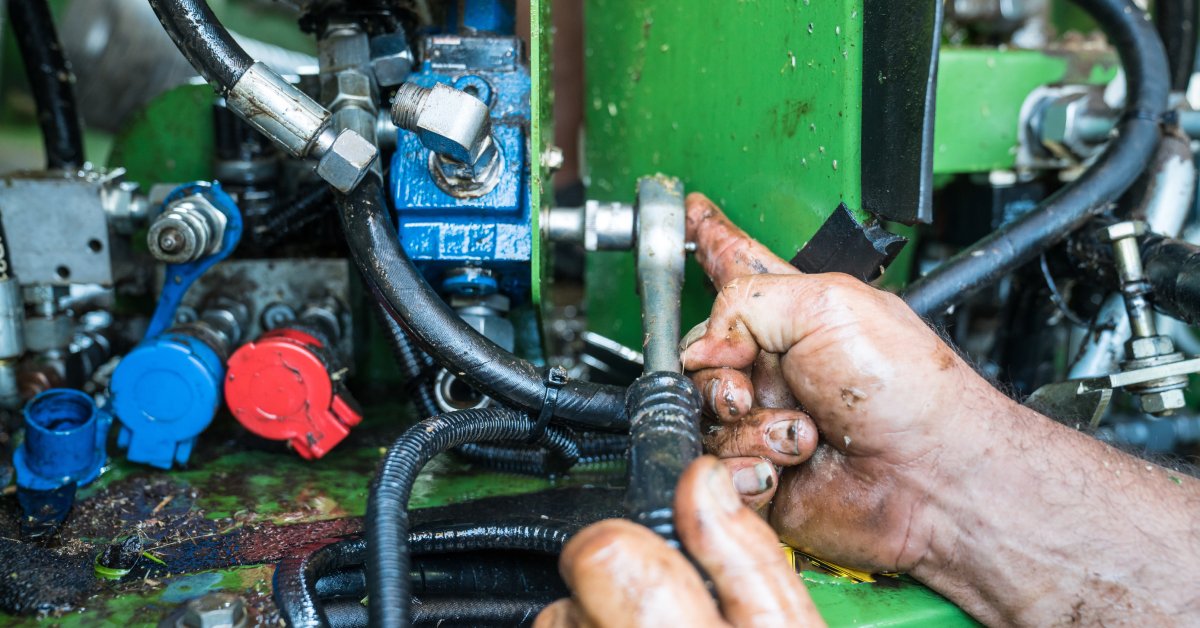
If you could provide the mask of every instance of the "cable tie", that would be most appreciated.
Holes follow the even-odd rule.
[[[569,376],[567,370],[561,366],[554,366],[546,371],[544,379],[546,390],[537,420],[531,430],[528,442],[533,443],[538,441],[543,435],[555,413],[560,390],[569,380]]]

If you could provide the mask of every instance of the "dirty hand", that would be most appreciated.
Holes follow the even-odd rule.
[[[783,540],[799,548],[847,566],[874,571],[909,571],[927,555],[943,517],[928,504],[950,474],[963,473],[984,450],[970,426],[1015,405],[979,376],[896,296],[840,274],[803,275],[737,228],[704,195],[692,194],[687,198],[688,240],[697,243],[696,257],[720,291],[709,319],[684,337],[683,365],[691,371],[715,424],[706,431],[708,449],[725,460],[747,505],[765,511]],[[783,466],[776,491],[775,465]]]
[[[702,457],[691,464],[679,482],[674,505],[677,532],[684,547],[712,579],[717,600],[709,593],[693,565],[648,529],[626,520],[608,520],[592,525],[573,536],[560,557],[560,571],[574,595],[548,606],[537,618],[534,628],[674,626],[824,626],[798,576],[789,566],[771,529],[754,512],[743,506],[725,467],[712,457]]]

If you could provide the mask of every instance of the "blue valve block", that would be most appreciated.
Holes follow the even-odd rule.
[[[67,389],[50,389],[41,393],[28,402],[24,410],[25,424],[25,438],[13,455],[18,487],[36,491],[50,491],[72,483],[82,486],[94,481],[98,476],[106,460],[106,440],[112,421],[111,415],[98,408],[90,396],[80,391]]]
[[[182,333],[169,332],[155,338],[143,341],[120,362],[113,375],[110,387],[114,412],[120,418],[121,426],[118,436],[118,446],[127,449],[128,460],[168,470],[175,463],[186,464],[198,435],[211,423],[221,398],[224,367],[217,351],[198,338]]]
[[[426,87],[441,83],[476,93],[490,107],[493,136],[505,160],[502,178],[491,192],[477,198],[455,198],[438,187],[430,173],[430,153],[413,133],[401,130],[397,137],[397,150],[390,165],[389,182],[402,245],[433,286],[441,285],[445,271],[466,266],[482,267],[494,273],[500,291],[518,303],[528,296],[533,238],[529,186],[528,132],[530,116],[530,77],[520,60],[520,41],[509,36],[465,36],[460,37],[430,36],[424,43],[426,58],[420,70],[409,77],[410,82]]]

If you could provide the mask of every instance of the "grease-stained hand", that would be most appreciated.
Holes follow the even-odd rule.
[[[876,571],[908,571],[929,554],[931,538],[947,527],[927,504],[940,487],[970,470],[973,456],[984,455],[987,446],[978,439],[980,421],[1016,405],[983,380],[898,297],[841,274],[803,275],[737,228],[704,195],[690,194],[687,200],[689,241],[697,242],[696,257],[720,291],[709,319],[684,337],[683,365],[692,372],[714,424],[706,438],[709,451],[725,459],[746,504],[765,513],[786,543],[851,567]],[[783,467],[779,482],[752,482],[750,476],[772,479],[762,459]]]
[[[692,463],[681,478],[674,503],[676,528],[682,545],[711,578],[717,600],[710,594],[696,569],[682,555],[644,527],[625,520],[607,520],[585,528],[568,542],[560,559],[560,571],[574,595],[548,606],[537,618],[534,628],[635,627],[681,626],[824,626],[803,584],[787,562],[771,529],[758,515],[743,505],[723,464],[709,455]]]

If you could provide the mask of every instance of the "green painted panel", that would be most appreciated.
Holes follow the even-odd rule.
[[[1026,98],[1036,87],[1067,82],[1104,84],[1116,75],[1116,59],[1108,52],[1081,52],[1068,55],[1037,51],[947,48],[940,55],[936,113],[934,170],[937,174],[975,172],[1012,168],[1015,160],[1020,109]]]
[[[830,627],[851,626],[936,626],[944,628],[980,625],[964,612],[939,595],[907,577],[894,578],[880,577],[876,583],[855,583],[845,578],[812,571],[801,572],[801,577],[822,616]]]
[[[127,179],[136,182],[145,189],[154,184],[162,182],[183,182],[211,179],[214,138],[211,108],[216,96],[212,88],[206,85],[185,85],[170,90],[152,100],[125,128],[115,139],[108,161],[110,168],[119,166],[127,168]]]
[[[861,1],[784,2],[695,0],[589,0],[585,3],[587,83],[586,114],[589,197],[632,202],[637,177],[660,172],[681,177],[689,191],[702,191],[719,203],[733,219],[781,255],[790,258],[841,201],[857,209],[860,185]],[[589,326],[630,346],[641,346],[639,308],[634,291],[632,256],[627,252],[589,256],[587,273]],[[711,297],[699,268],[689,263],[683,310],[685,328],[706,317]]]
[[[537,312],[545,297],[543,290],[547,275],[546,252],[541,234],[540,223],[542,210],[549,207],[553,201],[553,191],[550,183],[552,174],[543,164],[540,157],[551,145],[553,141],[552,30],[550,15],[551,4],[549,0],[534,0],[530,5],[530,61],[531,83],[530,163],[531,226],[533,236],[531,260],[531,298]]]

